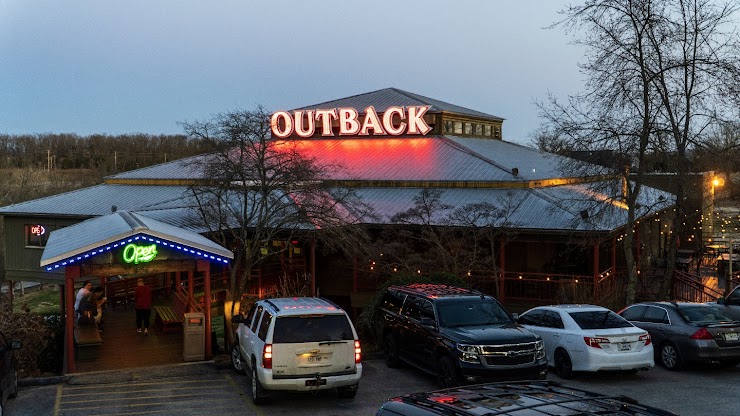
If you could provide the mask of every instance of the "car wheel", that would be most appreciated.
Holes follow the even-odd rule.
[[[268,397],[265,391],[258,378],[257,371],[257,366],[255,362],[252,363],[251,380],[251,396],[252,400],[255,405],[259,405],[264,403],[267,401]]]
[[[444,388],[455,387],[459,385],[456,368],[452,361],[447,357],[443,357],[438,364],[438,376],[439,384]]]
[[[350,399],[355,397],[357,393],[358,388],[358,384],[353,384],[355,385],[339,387],[337,389],[338,396],[341,398],[346,398]]]
[[[245,374],[245,364],[243,361],[241,356],[239,344],[237,343],[232,349],[231,353],[231,357],[232,365],[235,371],[240,374]]]
[[[400,366],[400,362],[398,349],[398,345],[396,337],[391,334],[386,334],[383,341],[383,347],[386,365],[390,368],[396,368]]]
[[[566,379],[569,379],[573,377],[572,362],[569,355],[564,349],[559,349],[555,351],[554,361],[555,363],[555,370],[559,377]]]
[[[682,359],[678,350],[675,345],[669,342],[664,344],[663,345],[660,350],[660,362],[662,366],[671,371],[676,371],[681,369],[682,365]]]

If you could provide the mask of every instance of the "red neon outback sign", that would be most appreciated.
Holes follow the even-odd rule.
[[[335,136],[332,126],[334,121],[338,122],[339,136],[356,135],[366,136],[373,135],[390,135],[395,136],[403,134],[424,135],[432,130],[423,118],[430,106],[409,106],[405,108],[397,106],[389,107],[380,117],[373,106],[365,108],[362,120],[358,111],[353,108],[339,108],[323,110],[298,110],[291,113],[284,111],[278,111],[271,116],[271,128],[274,136],[280,138],[286,138],[295,133],[298,137],[310,137],[314,135],[317,129],[321,129],[321,136]]]

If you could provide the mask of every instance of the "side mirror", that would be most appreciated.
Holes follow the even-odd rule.
[[[724,305],[726,302],[725,303],[725,298],[723,297],[719,297],[716,302],[718,303],[716,304],[720,304]]]
[[[237,314],[232,317],[231,322],[235,324],[241,324],[246,322],[246,318],[242,315],[241,314]]]
[[[519,314],[517,313],[513,313],[511,314],[514,321],[518,322],[519,316]]]

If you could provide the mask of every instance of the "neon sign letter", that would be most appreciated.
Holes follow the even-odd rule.
[[[41,225],[33,225],[30,230],[31,234],[38,236],[40,236],[44,234],[45,232],[45,228]]]
[[[152,261],[158,253],[157,254],[156,243],[148,246],[139,246],[133,243],[126,246],[123,251],[123,259],[125,263],[133,263],[135,264]]]
[[[386,109],[380,116],[373,106],[367,106],[362,117],[356,108],[342,108],[311,110],[296,110],[291,114],[285,111],[280,111],[273,113],[270,122],[273,135],[281,139],[290,137],[294,133],[298,136],[304,138],[313,136],[317,129],[321,128],[321,136],[334,136],[334,121],[338,126],[338,132],[340,136],[355,135],[365,136],[400,135],[405,133],[412,135],[425,135],[433,129],[423,119],[430,106],[410,106],[406,107],[392,106]]]

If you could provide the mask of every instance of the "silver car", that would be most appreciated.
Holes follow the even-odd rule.
[[[701,303],[679,302],[645,302],[629,306],[618,313],[623,317],[635,325],[648,331],[653,339],[656,361],[669,370],[678,370],[688,363],[718,362],[727,366],[736,366],[740,361],[740,322],[736,321],[724,313],[721,306]]]

